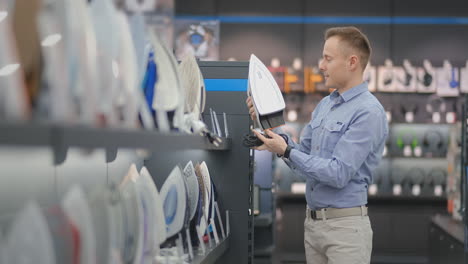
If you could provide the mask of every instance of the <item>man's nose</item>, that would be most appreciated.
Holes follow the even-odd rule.
[[[319,70],[323,72],[325,71],[325,68],[324,61],[322,58],[319,62]]]

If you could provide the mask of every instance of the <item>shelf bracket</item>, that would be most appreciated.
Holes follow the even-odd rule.
[[[112,148],[106,148],[106,163],[110,163],[114,161],[116,159],[118,151],[118,148],[110,147]]]
[[[56,166],[60,165],[65,162],[66,158],[67,158],[68,146],[64,144],[63,135],[63,131],[59,127],[53,126],[51,130],[50,138],[51,146],[53,153],[53,164]]]

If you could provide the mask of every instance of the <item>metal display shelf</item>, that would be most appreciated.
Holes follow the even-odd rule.
[[[272,255],[274,250],[275,250],[275,245],[271,245],[261,248],[255,248],[255,255],[256,257],[263,256],[270,256]]]
[[[395,155],[391,155],[387,154],[383,159],[418,159],[422,160],[439,159],[446,159],[446,156],[435,156],[437,155],[431,156],[419,156],[421,157],[413,156]]]
[[[260,227],[265,227],[270,226],[273,222],[273,217],[271,213],[269,214],[264,213],[266,214],[261,214],[254,217],[254,222],[255,226]]]
[[[24,123],[10,122],[0,121],[0,144],[5,145],[11,145],[34,146],[42,146],[51,144],[51,136],[53,128],[50,124],[36,123]]]
[[[227,236],[224,240],[220,241],[220,243],[212,248],[208,248],[207,251],[208,251],[206,255],[202,256],[195,256],[193,262],[191,263],[196,264],[205,264],[216,263],[216,262],[225,252],[229,247],[229,236]]]
[[[404,195],[398,196],[382,194],[383,195],[374,195],[376,196],[368,195],[368,203],[381,202],[394,202],[415,203],[423,203],[428,202],[441,203],[445,204],[448,199],[444,196],[414,196]],[[285,201],[292,202],[305,202],[305,194],[295,193],[291,193],[283,192],[278,194],[279,202]]]
[[[250,132],[251,122],[247,107],[238,107],[245,104],[248,75],[248,63],[216,62],[199,62],[206,84],[205,109],[212,109],[219,113],[225,113],[225,122],[229,128],[229,136],[222,138],[218,146],[213,145],[206,136],[177,133],[162,133],[157,131],[135,130],[120,128],[102,128],[34,121],[26,122],[14,122],[0,119],[0,147],[14,149],[13,156],[18,147],[25,151],[33,147],[42,147],[51,152],[55,165],[64,163],[63,169],[41,161],[36,167],[44,170],[44,174],[55,182],[43,190],[54,189],[54,193],[47,196],[52,202],[60,197],[59,192],[70,184],[102,185],[106,187],[109,183],[109,177],[119,177],[121,170],[125,173],[129,162],[136,162],[146,167],[159,191],[174,167],[191,161],[195,164],[205,162],[209,168],[211,181],[216,184],[217,200],[220,210],[230,212],[229,217],[221,215],[221,221],[229,227],[228,236],[215,246],[207,247],[204,256],[196,256],[192,263],[221,263],[226,264],[253,263],[253,214],[247,213],[253,211],[253,152],[242,145],[242,136]],[[74,147],[89,149],[100,149],[105,151],[107,164],[101,160],[85,164],[82,155],[71,155],[67,160],[67,151]],[[24,177],[19,177],[18,192],[25,198],[30,185]],[[131,153],[116,159],[118,150],[127,149],[142,149],[154,154]],[[87,166],[87,172],[91,172],[91,176],[83,178],[74,165]],[[15,160],[19,163],[24,162],[19,155]],[[93,177],[94,171],[100,176]],[[18,199],[15,193],[12,199]],[[31,176],[37,179],[32,171]],[[10,150],[5,149],[5,154]],[[59,177],[61,182],[57,184]]]
[[[107,128],[96,128],[81,126],[76,126],[36,123],[0,122],[0,145],[31,146],[51,146],[54,150],[54,164],[61,164],[66,158],[67,148],[72,147],[95,148],[106,148],[107,163],[113,161],[119,148],[129,148],[153,150],[175,150],[196,149],[221,151],[230,149],[232,140],[229,138],[221,138],[222,142],[217,146],[209,142],[208,138],[203,136],[187,134],[167,133],[163,133],[156,131],[134,130],[118,128],[113,129]]]
[[[437,226],[443,230],[449,235],[458,241],[463,244],[464,242],[464,230],[463,223],[460,221],[455,220],[449,216],[443,215],[435,215],[435,216],[431,218],[432,224],[433,223]]]

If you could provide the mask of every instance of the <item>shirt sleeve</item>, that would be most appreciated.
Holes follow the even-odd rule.
[[[290,164],[297,170],[306,177],[332,187],[341,189],[346,186],[352,177],[359,169],[368,157],[370,153],[374,152],[380,156],[381,145],[385,143],[385,138],[388,133],[387,125],[382,112],[368,109],[358,113],[354,120],[338,141],[333,151],[331,159],[323,158],[316,155],[303,152],[301,149],[293,149],[290,154]]]
[[[307,153],[310,152],[310,145],[311,147],[310,136],[308,139],[304,137],[301,137],[301,140],[299,144],[294,142],[291,137],[287,134],[279,127],[280,128],[275,128],[273,131],[277,134],[282,134],[286,136],[287,138],[287,144],[293,148],[295,149],[299,149],[299,150]],[[308,126],[304,128],[303,135],[309,135],[310,133],[310,126]]]
[[[290,154],[290,159],[291,157],[292,151],[297,150],[303,153],[310,153],[311,147],[311,132],[310,121],[309,124],[304,128],[300,140],[300,144],[296,143],[286,134],[283,131],[280,127],[273,130],[276,134],[285,134],[288,139],[287,144],[293,148]],[[296,166],[289,160],[283,158],[283,160],[286,164],[294,173],[300,177],[305,180],[307,175],[304,175],[302,171],[298,170]],[[323,99],[316,107],[312,113],[312,121],[316,116],[319,111],[320,107],[321,103],[322,105]]]
[[[303,129],[300,140],[299,144],[294,142],[289,135],[286,134],[280,127],[273,129],[274,132],[278,134],[285,134],[288,139],[287,144],[293,148],[305,153],[310,153],[311,147],[311,132],[310,121],[307,126]],[[312,120],[315,118],[320,108],[320,106],[323,101],[323,99],[316,107],[312,113]],[[287,161],[286,163],[291,167],[288,163]]]

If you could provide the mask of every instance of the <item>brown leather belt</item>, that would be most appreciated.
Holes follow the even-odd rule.
[[[314,220],[323,220],[337,218],[352,216],[367,216],[368,214],[368,208],[365,206],[359,206],[361,207],[343,208],[324,208],[320,210],[311,210],[307,207],[307,214],[310,214],[310,217]]]

